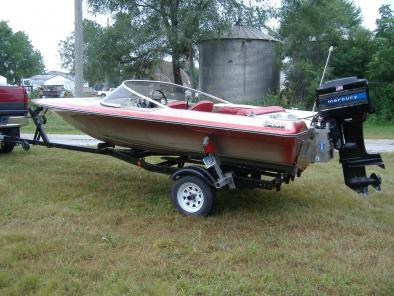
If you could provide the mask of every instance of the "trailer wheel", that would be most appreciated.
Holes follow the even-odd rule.
[[[211,212],[213,205],[214,196],[213,189],[205,182],[201,179],[197,177],[188,175],[190,176],[183,176],[174,182],[172,189],[172,201],[175,208],[181,212],[186,215],[193,216],[207,216]]]
[[[15,144],[13,143],[6,143],[4,142],[0,144],[0,153],[8,153],[12,152],[15,146]]]

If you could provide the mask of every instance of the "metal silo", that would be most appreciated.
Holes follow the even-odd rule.
[[[268,92],[277,91],[279,88],[279,70],[278,66],[275,62],[274,43],[279,41],[278,40],[248,26],[237,24],[219,38],[202,41],[199,46],[199,65],[200,71],[199,82],[199,86],[202,91],[215,95],[236,103],[258,103]]]

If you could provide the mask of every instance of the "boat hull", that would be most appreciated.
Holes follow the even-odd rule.
[[[104,142],[120,146],[151,151],[157,153],[180,155],[204,155],[202,144],[204,137],[208,136],[214,141],[218,156],[222,158],[249,162],[257,166],[264,164],[279,165],[303,170],[308,164],[297,158],[307,135],[307,131],[292,135],[261,134],[257,133],[233,130],[227,130],[219,128],[199,126],[188,124],[173,123],[144,120],[145,119],[114,117],[109,115],[80,113],[73,111],[57,110],[58,114],[66,121],[87,134]]]

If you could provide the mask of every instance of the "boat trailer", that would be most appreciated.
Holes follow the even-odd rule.
[[[119,148],[107,143],[98,143],[97,147],[88,147],[56,143],[51,142],[44,128],[46,123],[45,110],[41,107],[28,109],[30,117],[36,128],[33,139],[25,139],[20,137],[0,135],[0,141],[11,143],[19,145],[26,151],[30,150],[30,145],[47,147],[111,156],[151,172],[166,174],[174,181],[171,192],[174,207],[186,215],[207,216],[212,210],[215,189],[220,189],[226,187],[230,189],[241,188],[260,188],[270,190],[280,190],[282,183],[288,183],[295,179],[294,168],[278,166],[266,167],[247,165],[233,160],[219,159],[215,152],[216,148],[212,139],[205,137],[202,146],[204,154],[198,155],[190,155],[186,154],[172,155],[158,153],[146,150]],[[148,162],[147,158],[153,156],[153,160]]]

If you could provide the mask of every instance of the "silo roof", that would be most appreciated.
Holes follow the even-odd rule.
[[[262,40],[279,42],[281,41],[277,39],[249,26],[244,25],[240,24],[235,24],[229,31],[225,32],[219,36],[219,39],[243,39],[258,40]]]

